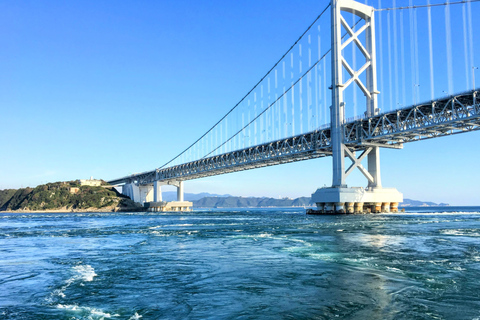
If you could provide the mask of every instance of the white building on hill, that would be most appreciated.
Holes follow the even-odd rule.
[[[97,180],[92,178],[91,176],[89,180],[82,179],[78,180],[81,186],[85,186],[83,185],[90,186],[101,186],[102,182],[102,180]]]

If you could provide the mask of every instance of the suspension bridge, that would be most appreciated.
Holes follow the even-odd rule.
[[[409,0],[407,5],[397,6],[397,1],[388,2],[389,7],[382,6],[381,1],[373,1],[331,0],[308,28],[255,86],[213,126],[193,143],[167,163],[150,171],[130,175],[109,181],[110,184],[123,185],[123,193],[152,210],[188,210],[192,204],[183,200],[184,181],[210,176],[316,158],[332,157],[333,186],[319,189],[311,195],[318,208],[311,213],[354,212],[381,212],[396,211],[404,196],[395,189],[382,187],[380,169],[380,148],[402,148],[404,143],[480,130],[480,91],[475,86],[475,58],[478,54],[478,48],[474,48],[473,31],[480,26],[472,18],[473,12],[480,12],[479,0],[442,2],[433,0],[417,1]],[[345,180],[354,169],[360,170],[366,180],[366,187],[349,188]],[[167,203],[162,201],[161,185],[177,186],[177,202]],[[365,158],[368,163],[366,168],[361,164]]]

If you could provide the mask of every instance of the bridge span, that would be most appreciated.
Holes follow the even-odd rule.
[[[480,89],[475,88],[475,68],[473,64],[473,47],[466,42],[467,38],[473,39],[472,22],[463,24],[465,56],[464,67],[466,75],[472,70],[473,89],[453,94],[453,66],[450,44],[446,44],[449,93],[439,98],[433,98],[434,84],[431,11],[430,4],[418,7],[380,9],[352,0],[332,0],[329,4],[294,44],[241,101],[193,144],[170,162],[156,169],[111,180],[111,184],[124,184],[123,192],[136,201],[145,203],[153,210],[162,209],[184,210],[192,205],[183,199],[184,181],[234,172],[324,157],[331,157],[333,173],[332,187],[318,189],[311,197],[318,207],[310,213],[381,212],[396,211],[404,196],[395,189],[382,187],[380,169],[380,148],[402,149],[405,143],[480,130]],[[410,9],[411,72],[414,103],[407,107],[394,108],[392,96],[405,101],[406,89],[403,85],[403,98],[389,88],[390,102],[378,101],[377,74],[377,67],[376,15],[381,11]],[[431,99],[423,103],[416,103],[419,87],[417,8],[426,8],[428,19]],[[317,49],[312,44],[312,34],[306,35],[318,21],[327,19],[326,11],[330,7],[329,35],[319,33]],[[367,180],[367,188],[347,188],[346,179],[357,168]],[[161,185],[177,186],[177,201],[168,207],[161,199]],[[260,143],[239,147],[240,138],[261,132]],[[172,162],[191,148],[196,157],[179,163]],[[327,123],[318,126],[318,118],[327,114],[327,106],[331,106]],[[330,40],[329,50],[322,50],[321,41],[326,35]],[[450,11],[445,8],[446,29],[450,32]],[[390,77],[394,73],[399,77],[398,63],[388,69]],[[298,51],[299,69],[294,67],[294,49]],[[317,115],[317,124],[314,130],[303,130],[312,124]],[[363,104],[357,101],[356,89],[364,96]],[[302,54],[302,43],[305,39],[309,54]],[[468,20],[465,12],[468,1],[463,1],[463,18]],[[358,105],[365,109],[364,113],[356,114]],[[404,22],[400,20],[400,35],[403,35]],[[460,3],[433,4],[448,7]],[[328,55],[332,60],[327,68],[325,60]],[[393,59],[397,60],[398,50],[395,46]],[[231,145],[230,149],[220,152],[225,145]],[[367,169],[361,164],[366,158],[368,163]],[[330,87],[327,80],[327,70],[331,78]],[[327,86],[331,91],[330,97],[325,93]],[[288,134],[287,125],[291,125],[292,134]],[[315,49],[319,59],[312,59]],[[204,147],[200,153],[192,148]],[[278,93],[271,91],[273,87],[282,91]],[[308,66],[305,73],[302,68],[304,63]],[[392,54],[388,51],[388,59],[392,61]],[[353,110],[355,116],[347,120]],[[381,108],[394,110],[380,112]],[[394,26],[394,39],[398,35]],[[470,87],[467,76],[466,87]],[[300,133],[294,132],[300,126]],[[231,129],[233,123],[238,126]]]
[[[480,89],[478,89],[407,107],[369,117],[363,117],[346,123],[343,131],[345,144],[351,152],[347,157],[356,152],[363,152],[373,147],[394,148],[401,149],[405,143],[480,130]],[[308,133],[295,136],[214,156],[207,157],[175,166],[125,176],[108,182],[112,184],[132,184],[150,186],[149,193],[155,182],[167,185],[177,186],[182,193],[180,187],[183,181],[264,167],[317,158],[332,156],[331,129],[326,127]],[[183,201],[182,195],[178,195],[178,200]]]
[[[479,130],[480,126],[480,90],[464,92],[437,100],[384,113],[368,118],[364,117],[346,123],[343,130],[345,145],[353,152],[363,151],[371,147],[395,148],[401,149],[404,143]],[[295,136],[214,156],[207,157],[179,165],[130,175],[108,181],[111,185],[135,183],[145,185],[158,181],[168,185],[173,185],[181,181],[196,179],[217,175],[311,159],[332,156],[331,129],[326,127],[308,133]]]

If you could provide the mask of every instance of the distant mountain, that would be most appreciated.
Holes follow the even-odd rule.
[[[303,197],[295,199],[284,198],[282,199],[277,199],[265,197],[236,197],[230,196],[228,197],[205,197],[199,200],[193,201],[193,206],[203,208],[232,208],[255,207],[288,207],[311,206],[311,198]]]
[[[428,202],[416,200],[407,199],[403,199],[405,200],[399,205],[402,207],[407,207],[412,206],[417,207],[426,206],[424,207],[437,206],[449,206],[449,204],[447,203],[442,203],[438,204],[433,202]]]
[[[199,208],[233,208],[256,207],[310,207],[315,205],[311,200],[311,197],[302,197],[294,199],[287,198],[279,199],[264,197],[243,197],[225,196],[221,197],[217,196],[213,197],[208,195],[208,197],[204,197],[197,200],[189,200],[193,202],[193,206]],[[401,207],[414,206],[448,206],[448,204],[444,203],[437,204],[432,202],[425,202],[416,200],[404,199],[404,202],[400,204]]]
[[[227,194],[223,195],[207,193],[200,193],[196,194],[192,193],[184,193],[184,200],[187,201],[194,201],[207,197],[232,197],[231,195]],[[177,199],[177,192],[175,191],[164,191],[166,192],[162,192],[162,200],[165,201],[176,201]]]

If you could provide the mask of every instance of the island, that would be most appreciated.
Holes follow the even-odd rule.
[[[28,212],[32,211],[53,212],[81,212],[100,211],[104,212],[121,211],[138,211],[142,206],[123,195],[103,180],[74,180],[76,181],[57,182],[40,185],[34,188],[29,187],[25,188],[0,190],[0,211],[15,211]]]

